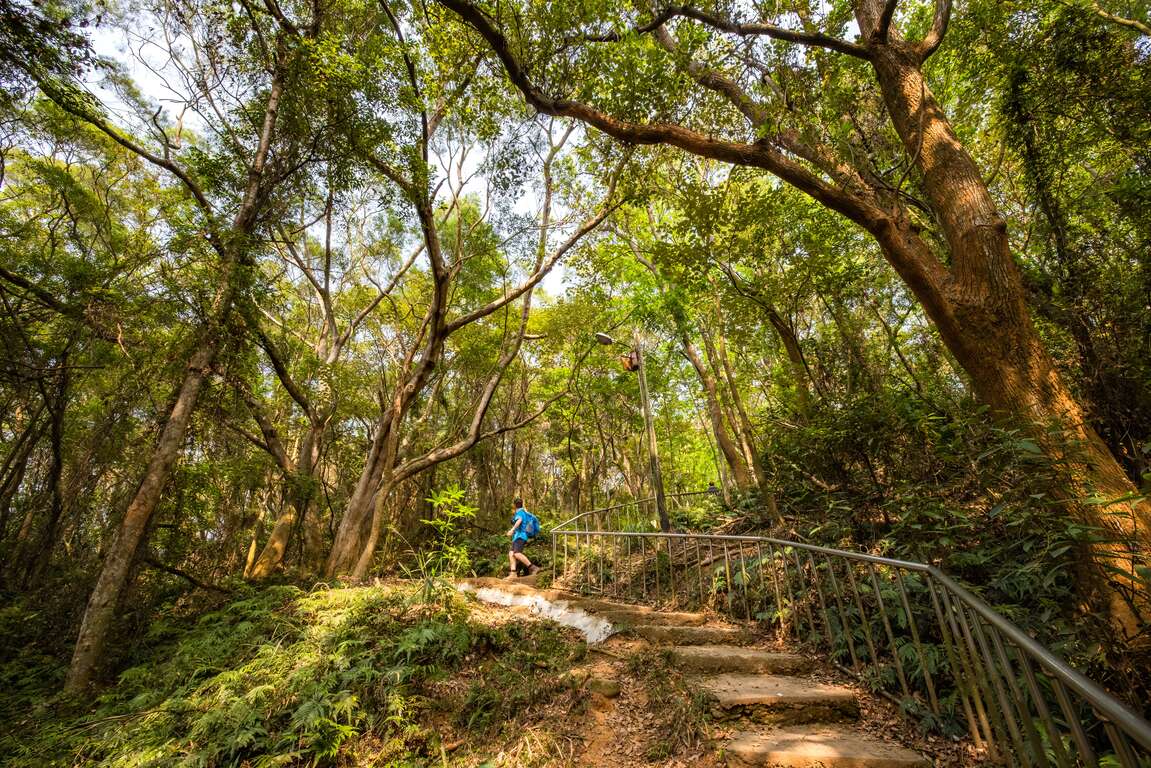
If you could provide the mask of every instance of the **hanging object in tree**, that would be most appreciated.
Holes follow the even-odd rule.
[[[626,371],[631,372],[639,371],[639,359],[638,352],[633,349],[626,355],[621,355],[619,358],[621,365]]]

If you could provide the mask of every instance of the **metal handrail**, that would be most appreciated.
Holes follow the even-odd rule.
[[[840,668],[872,683],[893,701],[912,702],[939,718],[952,715],[991,756],[1019,766],[1099,766],[1099,753],[1127,768],[1151,767],[1151,724],[935,566],[775,538],[743,535],[645,531],[591,530],[576,524],[645,501],[637,500],[602,510],[588,510],[552,529],[553,581],[584,592],[614,593],[677,607],[684,603],[711,604],[737,617],[777,624],[777,629],[824,648]],[[918,679],[907,671],[912,657],[900,658],[910,648],[919,664]],[[938,641],[944,660],[929,661],[928,646]],[[901,605],[903,623],[894,622],[886,601]],[[918,598],[928,606],[913,610],[912,597]],[[922,579],[923,591],[914,594],[915,579]],[[575,560],[568,552],[574,538]],[[888,690],[897,686],[902,698]]]
[[[1057,655],[1036,641],[1008,619],[995,611],[984,601],[959,584],[935,567],[929,566],[929,571],[933,577],[947,586],[985,619],[1041,664],[1052,674],[1057,676],[1068,686],[1085,699],[1101,714],[1119,725],[1144,748],[1151,751],[1151,724],[1129,708],[1092,680],[1075,669]]]
[[[645,503],[654,503],[656,497],[650,496],[606,507],[587,510],[573,517],[558,524],[550,530],[554,532],[562,530],[567,526],[577,521],[595,515],[618,510],[633,506],[638,506]],[[708,495],[710,491],[694,491],[665,494],[665,498],[669,500]]]

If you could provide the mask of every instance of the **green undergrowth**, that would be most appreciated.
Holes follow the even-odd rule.
[[[408,586],[326,589],[309,592],[286,586],[245,590],[233,600],[195,619],[157,619],[135,655],[139,662],[121,672],[116,683],[85,701],[70,701],[58,694],[64,664],[28,645],[21,649],[6,648],[0,668],[0,763],[11,768],[84,765],[130,768],[149,766],[419,766],[446,763],[445,742],[465,739],[473,749],[513,731],[534,705],[545,703],[568,664],[572,645],[557,627],[539,622],[491,626],[481,621],[462,597],[442,593],[429,605],[420,590]],[[7,608],[0,617],[5,628],[18,624],[22,608]]]

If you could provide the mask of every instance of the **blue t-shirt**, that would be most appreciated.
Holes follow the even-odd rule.
[[[519,520],[519,526],[515,531],[513,535],[513,541],[522,540],[527,541],[529,537],[525,531],[528,524],[527,511],[522,507],[517,509],[513,517],[512,526]]]

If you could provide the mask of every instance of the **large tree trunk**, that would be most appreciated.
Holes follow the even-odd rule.
[[[373,502],[384,472],[384,445],[391,427],[392,415],[390,410],[381,416],[373,434],[371,447],[352,495],[348,501],[325,566],[325,576],[330,577],[350,572],[363,548],[367,533],[366,526],[374,510]]]
[[[1110,504],[1080,504],[1086,495],[1112,500],[1134,497],[1138,491],[1086,419],[1035,330],[1028,311],[1020,272],[1010,253],[1006,227],[972,158],[967,154],[935,100],[920,71],[920,55],[912,45],[896,39],[874,49],[873,65],[894,125],[921,172],[925,190],[950,248],[952,268],[926,267],[922,242],[904,221],[875,233],[885,253],[913,290],[940,331],[941,337],[969,376],[976,394],[1000,416],[1023,424],[1051,458],[1067,466],[1065,498],[1078,518],[1109,533],[1114,540],[1092,544],[1094,587],[1102,591],[1114,626],[1131,638],[1149,618],[1147,593],[1134,571],[1151,549],[1151,503],[1144,499]],[[860,15],[861,29],[873,29],[877,5]]]
[[[65,691],[74,694],[83,691],[90,682],[103,650],[103,646],[121,593],[126,582],[138,548],[178,455],[199,394],[220,345],[217,329],[213,329],[194,349],[189,360],[185,377],[180,386],[140,485],[126,511],[115,536],[107,551],[102,568],[86,608],[65,685]]]

